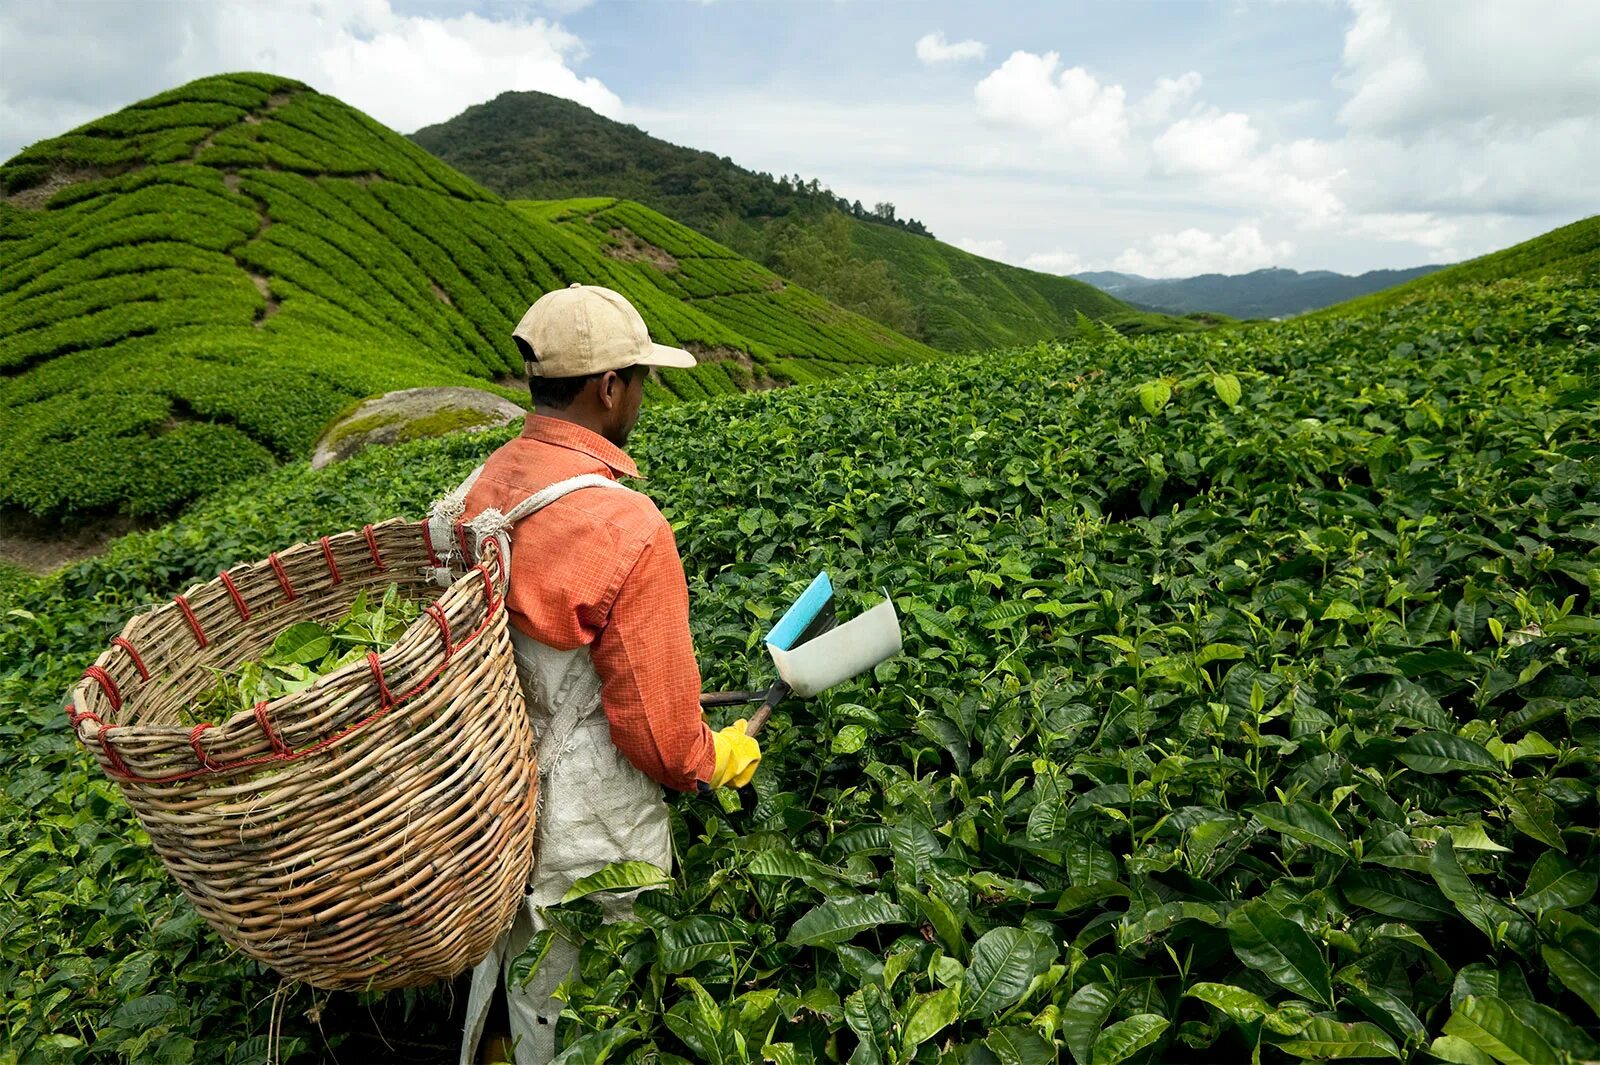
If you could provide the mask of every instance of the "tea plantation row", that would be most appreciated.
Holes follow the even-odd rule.
[[[1177,337],[1084,341],[648,413],[635,450],[677,532],[691,580],[697,647],[708,688],[750,685],[768,675],[757,635],[818,569],[829,569],[850,613],[889,591],[907,619],[906,654],[863,681],[779,712],[753,792],[726,805],[690,796],[673,804],[678,872],[670,888],[645,893],[636,921],[601,928],[582,900],[558,915],[587,945],[563,1029],[571,1061],[1099,1062],[1353,1057],[1510,1063],[1592,1058],[1600,995],[1600,907],[1596,907],[1600,516],[1599,293],[1577,285],[1516,282],[1454,291],[1368,317]],[[507,435],[505,431],[375,450],[321,473],[287,469],[13,596],[0,637],[0,746],[11,769],[0,797],[0,997],[12,1060],[260,1060],[276,979],[224,950],[160,871],[114,789],[73,745],[59,708],[62,693],[127,615],[236,560],[393,513],[416,514]],[[440,992],[366,999],[299,992],[283,1022],[287,1055],[304,1062],[381,1047],[375,1028],[417,1059],[451,1055],[450,999]]]
[[[652,211],[611,201],[516,210],[361,113],[294,82],[265,75],[232,75],[198,81],[27,149],[0,169],[0,277],[0,505],[53,519],[117,509],[138,515],[170,513],[210,490],[307,454],[327,421],[357,398],[418,385],[478,385],[526,398],[509,330],[537,294],[573,281],[608,284],[630,295],[658,339],[711,353],[706,365],[650,384],[659,402],[927,358],[931,350],[800,290]],[[637,257],[677,248],[659,265]]]

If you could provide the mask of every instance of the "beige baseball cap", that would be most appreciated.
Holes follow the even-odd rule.
[[[637,365],[688,368],[697,364],[690,352],[652,342],[643,318],[625,297],[609,288],[578,283],[543,294],[526,312],[512,333],[535,354],[527,367],[531,375],[555,378],[577,377]]]

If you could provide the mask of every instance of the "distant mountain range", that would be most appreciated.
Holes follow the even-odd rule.
[[[537,92],[508,92],[410,136],[415,143],[507,199],[557,199],[600,196],[631,199],[657,210],[843,306],[944,351],[985,350],[1074,334],[1078,312],[1129,332],[1200,327],[1199,323],[1141,312],[1079,280],[1012,266],[974,255],[934,239],[919,222],[900,218],[893,204],[862,205],[835,195],[817,181],[752,171],[713,153],[675,145],[565,99]]]
[[[1376,270],[1353,276],[1327,271],[1300,272],[1292,269],[1269,268],[1238,275],[1207,274],[1181,279],[1156,279],[1112,271],[1083,272],[1071,276],[1138,307],[1173,314],[1212,312],[1239,318],[1279,318],[1307,312],[1394,286],[1442,269],[1442,265],[1427,265],[1402,270]]]

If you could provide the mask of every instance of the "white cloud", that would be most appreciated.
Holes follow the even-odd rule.
[[[1418,3],[1407,0],[1351,0],[1356,15],[1344,39],[1342,84],[1351,94],[1340,110],[1340,121],[1357,131],[1401,133],[1429,129],[1441,122],[1489,120],[1497,124],[1540,125],[1567,118],[1592,116],[1600,99],[1600,5],[1588,0],[1453,0],[1449,3]]]
[[[934,32],[925,35],[917,40],[915,47],[917,57],[924,65],[982,59],[986,49],[982,42],[970,39],[952,43],[947,42],[943,32]]]
[[[1242,273],[1281,263],[1294,251],[1293,245],[1287,241],[1270,242],[1264,238],[1257,223],[1243,223],[1224,233],[1212,234],[1194,227],[1176,232],[1158,234],[1146,241],[1144,247],[1128,248],[1113,261],[1112,269],[1154,278],[1183,277],[1206,273]]]
[[[1202,75],[1195,71],[1190,71],[1176,78],[1159,78],[1154,88],[1142,98],[1131,110],[1130,115],[1136,123],[1147,125],[1165,122],[1182,109],[1196,95],[1203,83]]]
[[[1174,175],[1223,173],[1238,169],[1249,157],[1260,138],[1247,115],[1237,112],[1220,113],[1214,109],[1206,113],[1179,120],[1168,127],[1154,142],[1152,147],[1157,163],[1166,172]]]
[[[570,98],[609,115],[621,113],[621,100],[597,78],[580,76],[572,67],[585,56],[583,41],[557,24],[540,17],[487,18],[471,13],[433,18],[397,12],[388,0],[293,0],[272,4],[174,2],[163,5],[88,4],[84,5],[7,4],[0,7],[0,64],[10,88],[0,90],[0,155],[5,158],[25,144],[201,75],[255,69],[294,77],[341,98],[402,132],[451,117],[467,107],[509,90],[539,90]]]
[[[1078,254],[1070,251],[1054,251],[1031,254],[1024,259],[1023,264],[1027,268],[1054,274],[1067,275],[1083,272],[1089,268]]]
[[[1105,85],[1081,66],[1059,70],[1060,55],[1052,51],[1042,55],[1018,50],[974,87],[980,116],[999,123],[1016,125],[1046,133],[1064,146],[1076,148],[1100,163],[1121,159],[1130,132],[1123,87],[1119,85]]]
[[[953,242],[956,246],[972,254],[991,259],[998,260],[1003,259],[1007,252],[1007,243],[1002,239],[979,239],[964,237]]]

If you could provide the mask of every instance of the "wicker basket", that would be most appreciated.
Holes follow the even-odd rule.
[[[288,549],[254,565],[239,565],[130,622],[74,690],[68,712],[76,734],[120,787],[168,868],[196,908],[227,942],[289,977],[323,988],[394,988],[446,980],[482,959],[516,914],[532,859],[537,778],[532,733],[515,671],[504,606],[506,568],[501,541],[488,537],[479,563],[443,592],[430,581],[440,566],[426,523],[395,520]],[[213,672],[262,655],[281,631],[297,621],[338,619],[361,590],[393,584],[431,604],[393,647],[327,675],[311,687],[214,724],[182,725],[177,711],[214,682]]]

